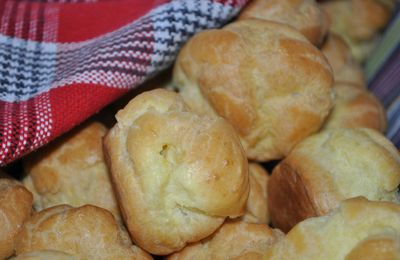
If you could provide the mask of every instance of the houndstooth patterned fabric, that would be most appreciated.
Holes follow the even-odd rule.
[[[124,0],[99,0],[95,1],[65,0],[51,1],[5,0],[0,2],[0,165],[4,165],[40,147],[86,119],[103,107],[138,85],[156,73],[171,65],[184,42],[195,33],[206,28],[220,27],[234,17],[247,1],[243,0],[180,0],[168,1],[162,0],[146,1]]]

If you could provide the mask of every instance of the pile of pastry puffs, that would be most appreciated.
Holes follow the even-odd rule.
[[[191,38],[180,51],[167,82],[152,80],[154,87],[104,110],[113,117],[99,115],[22,159],[23,177],[15,179],[16,174],[5,167],[0,180],[0,259],[223,259],[400,259],[400,200],[398,189],[400,182],[400,155],[398,149],[385,137],[386,121],[385,111],[379,100],[367,90],[362,64],[390,18],[395,1],[375,0],[252,0],[242,11],[235,20],[221,28],[202,31]]]

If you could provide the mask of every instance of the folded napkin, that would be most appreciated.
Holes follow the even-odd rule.
[[[40,147],[83,121],[117,98],[163,69],[171,65],[180,47],[194,34],[202,29],[222,26],[235,16],[248,0],[89,0],[88,0],[0,0],[0,165],[4,165]]]

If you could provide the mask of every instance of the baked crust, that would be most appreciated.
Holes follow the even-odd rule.
[[[264,252],[273,244],[280,240],[284,235],[282,232],[276,229],[272,229],[264,224],[247,223],[242,221],[227,221],[213,234],[209,237],[199,242],[188,245],[182,250],[171,255],[166,259],[173,260],[195,259],[202,260],[213,259],[217,260],[228,259],[233,259],[237,260],[242,259],[250,259],[254,260],[259,259],[263,259]]]
[[[102,148],[102,139],[105,135],[107,130],[103,125],[97,122],[89,122],[79,127],[43,149],[34,153],[24,160],[24,167],[26,174],[23,180],[24,185],[34,194],[34,206],[37,211],[60,204],[67,204],[76,207],[88,204],[95,205],[106,209],[112,212],[117,219],[121,221],[121,218],[109,175]]]
[[[347,260],[393,260],[400,259],[400,235],[398,231],[396,232],[384,232],[381,234],[372,235],[357,244],[345,258]]]
[[[314,206],[306,187],[306,185],[298,172],[285,163],[280,163],[274,170],[273,174],[270,179],[273,182],[269,182],[268,189],[268,206],[270,219],[273,226],[277,227],[286,233],[296,224],[300,221],[315,216],[321,215]]]
[[[347,38],[348,37],[357,41],[370,39],[381,29],[386,25],[389,20],[391,12],[388,8],[379,1],[373,0],[349,0],[343,1],[326,1],[321,4],[322,9],[326,12],[331,22],[331,30]]]
[[[361,86],[365,88],[366,83],[364,73],[361,67],[353,58],[350,48],[347,43],[343,40],[341,36],[331,31],[328,35],[321,48],[321,50],[327,59],[332,68],[335,82],[346,82],[355,84]]]
[[[362,86],[341,82],[336,82],[334,86],[335,97],[335,104],[322,129],[331,128],[355,128],[360,127],[371,128],[383,133],[385,132],[387,124],[385,109],[378,99],[369,91]]]
[[[289,25],[300,31],[311,43],[317,46],[322,42],[329,28],[329,21],[327,15],[320,9],[318,4],[313,0],[253,0],[243,9],[238,18],[239,19],[245,19],[254,18],[273,21]]]
[[[47,250],[52,250],[64,252],[72,255],[79,259],[153,259],[150,255],[124,238],[128,237],[123,232],[118,223],[110,212],[102,208],[91,205],[87,205],[76,208],[66,205],[59,205],[36,213],[25,223],[16,240],[16,254],[18,255],[36,251]]]
[[[363,62],[373,49],[377,42],[377,34],[386,26],[390,19],[392,10],[384,1],[370,0],[339,0],[335,1],[326,1],[321,4],[321,8],[325,11],[329,18],[330,22],[330,30],[340,35],[346,42],[349,45],[352,55],[356,61]]]
[[[297,30],[285,25],[263,20],[247,19],[234,22],[219,30],[208,30],[198,33],[188,41],[179,54],[174,69],[173,84],[178,88],[186,103],[197,113],[211,115],[217,114],[228,120],[238,132],[249,159],[260,161],[267,161],[284,157],[300,141],[318,130],[327,116],[333,104],[332,84],[333,80],[330,66],[322,53],[305,39]]]
[[[214,232],[223,222],[226,217],[237,217],[244,214],[249,189],[247,160],[237,135],[231,125],[219,117],[200,116],[190,110],[177,93],[163,89],[158,89],[140,94],[129,102],[127,106],[118,112],[116,116],[118,122],[110,131],[105,139],[105,149],[124,219],[133,240],[144,249],[154,254],[168,254],[181,249],[188,243],[198,241]]]
[[[77,258],[70,254],[64,252],[52,250],[42,250],[38,251],[35,251],[19,255],[12,258],[9,260],[77,260]]]
[[[269,224],[269,219],[267,203],[267,185],[269,176],[267,171],[260,165],[256,163],[252,162],[249,165],[249,184],[250,188],[249,195],[246,205],[246,211],[244,215],[240,219],[245,222],[250,223],[265,224]]]
[[[311,217],[325,215],[338,206],[340,201],[357,196],[364,196],[371,200],[381,200],[399,203],[397,188],[400,182],[400,156],[393,144],[377,131],[365,128],[359,128],[351,129],[339,128],[325,130],[302,141],[299,145],[295,147],[289,155],[275,167],[268,183],[268,206],[270,216],[273,226],[279,228],[285,232],[289,231],[296,223]]]
[[[384,248],[377,249],[375,245],[383,243],[387,245],[388,241],[384,242],[388,237],[392,237],[392,241],[395,236],[397,241],[400,234],[400,205],[392,202],[374,201],[370,201],[362,197],[358,197],[342,201],[339,207],[326,216],[307,219],[297,224],[285,237],[274,244],[267,250],[264,259],[280,260],[293,259],[361,259],[356,257],[356,253],[363,253],[359,251],[366,246],[372,246],[365,253],[371,252],[371,257],[375,256],[378,258],[360,258],[363,259],[382,259],[377,255],[381,253]],[[399,250],[390,246],[394,251]]]
[[[5,259],[14,253],[15,245],[15,239],[25,220],[28,219],[31,213],[33,199],[32,195],[22,184],[15,180],[2,178],[0,180],[0,252],[0,259]]]

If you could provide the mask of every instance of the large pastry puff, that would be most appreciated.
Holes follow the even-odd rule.
[[[252,0],[243,10],[237,19],[245,19],[254,18],[273,21],[289,25],[297,29],[314,45],[319,45],[322,41],[329,28],[329,21],[327,16],[319,7],[315,0]]]
[[[14,253],[14,246],[15,238],[22,226],[25,220],[30,217],[33,198],[31,193],[21,184],[15,180],[2,178],[0,181],[0,259],[4,259],[10,256]]]
[[[347,82],[356,84],[364,86],[365,84],[364,74],[362,69],[360,65],[354,60],[349,47],[343,39],[338,35],[332,32],[331,32],[322,46],[321,50],[325,56],[328,60],[332,68],[335,82]]]
[[[25,160],[24,168],[27,174],[23,181],[24,185],[34,194],[34,206],[36,210],[40,210],[60,204],[68,204],[76,207],[88,204],[95,205],[106,209],[112,212],[117,219],[121,218],[105,161],[102,148],[102,139],[108,130],[101,124],[96,122],[92,122],[82,126],[71,133],[42,150],[34,153]]]
[[[329,215],[305,220],[296,225],[287,235],[269,248],[266,253],[264,259],[278,260],[305,259],[353,260],[378,259],[399,259],[398,248],[397,248],[400,235],[400,205],[388,202],[376,201],[370,201],[362,197],[359,197],[343,201],[340,206]],[[384,256],[391,256],[395,254],[395,258],[384,258]],[[363,255],[368,257],[362,258]]]
[[[343,200],[351,197],[364,196],[370,200],[379,200],[399,202],[397,188],[400,182],[400,154],[391,142],[378,132],[367,128],[340,128],[325,130],[304,140],[282,161],[275,167],[268,183],[268,203],[270,218],[274,226],[286,232],[297,223],[307,218],[327,214]]]
[[[199,242],[189,245],[182,250],[173,254],[166,259],[171,260],[184,260],[188,259],[205,260],[211,259],[215,260],[232,259],[238,260],[241,259],[245,260],[250,259],[254,260],[259,259],[263,259],[264,252],[272,245],[281,239],[285,235],[279,230],[270,228],[264,224],[260,224],[248,223],[240,221],[227,221],[211,236]]]
[[[353,57],[358,61],[363,61],[370,52],[374,44],[369,44],[374,42],[374,38],[379,31],[384,28],[388,22],[391,15],[391,10],[383,2],[385,1],[371,0],[337,0],[335,1],[327,1],[322,3],[322,8],[328,15],[331,22],[330,25],[330,30],[342,36],[349,46],[350,46]]]
[[[334,90],[336,95],[334,107],[324,125],[323,128],[353,128],[362,127],[371,128],[381,132],[384,132],[386,128],[386,114],[383,106],[376,97],[362,86],[349,83],[336,82],[334,85]]]
[[[283,158],[298,142],[319,129],[333,105],[332,74],[330,66],[322,53],[312,45],[297,30],[279,23],[253,19],[234,22],[219,30],[207,30],[199,33],[189,40],[179,54],[174,68],[173,83],[190,107],[200,114],[218,114],[227,119],[237,130],[249,158],[260,161]]]
[[[249,195],[246,206],[246,211],[244,215],[240,219],[246,222],[251,223],[268,224],[269,220],[267,204],[267,192],[268,174],[266,170],[260,165],[256,163],[249,163],[249,182],[250,188]]]
[[[113,216],[108,210],[91,205],[87,205],[76,208],[66,205],[59,205],[36,213],[25,223],[16,240],[16,255],[24,254],[35,251],[48,250],[52,250],[64,252],[72,255],[79,259],[152,259],[150,255],[126,240],[126,236]]]
[[[131,236],[138,245],[154,254],[168,254],[181,249],[188,243],[199,241],[214,232],[223,222],[226,217],[236,217],[244,214],[245,207],[249,192],[247,159],[234,128],[221,117],[200,116],[192,112],[177,93],[163,89],[158,89],[142,93],[129,102],[127,106],[116,114],[117,123],[105,138],[106,153],[125,221]]]

